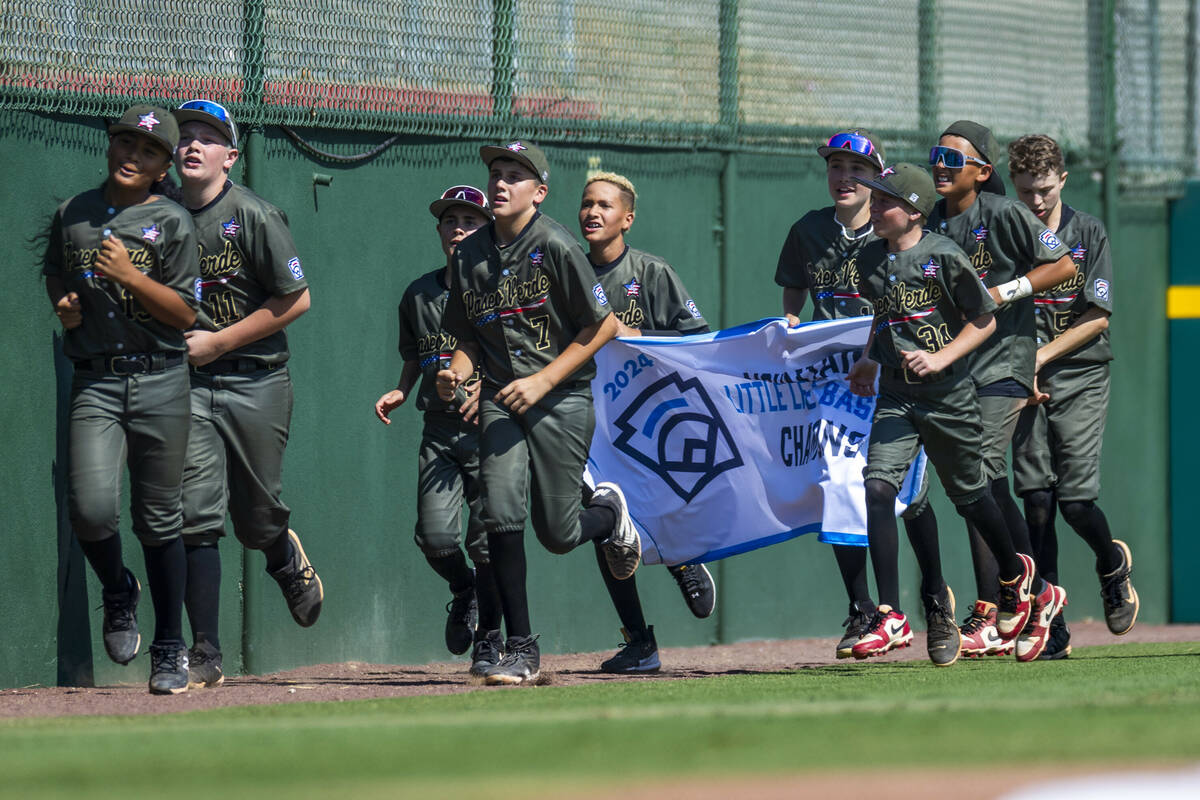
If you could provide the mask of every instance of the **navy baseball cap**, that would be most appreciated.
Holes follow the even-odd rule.
[[[439,221],[443,213],[449,208],[456,205],[471,207],[483,213],[487,218],[492,219],[493,215],[484,193],[475,187],[467,185],[456,185],[445,190],[439,199],[430,204],[429,210]]]
[[[956,136],[964,139],[972,145],[984,161],[993,166],[992,173],[982,186],[980,190],[1001,195],[1006,194],[1004,182],[995,166],[995,159],[1001,155],[1002,151],[998,141],[990,129],[979,123],[968,120],[960,120],[953,123],[942,132],[941,136]]]
[[[202,99],[193,99],[182,104],[172,113],[179,124],[190,121],[198,121],[209,125],[223,134],[230,143],[230,147],[237,148],[238,144],[237,128],[231,115],[224,106],[213,101]]]
[[[175,118],[162,107],[141,104],[129,107],[117,122],[108,127],[109,136],[122,132],[130,132],[146,136],[167,150],[169,155],[173,155],[179,140],[179,129]]]
[[[872,189],[898,199],[907,204],[927,218],[938,199],[933,179],[929,172],[914,164],[902,162],[887,168],[874,181],[855,177],[855,181]]]
[[[528,168],[544,184],[548,184],[549,176],[549,165],[548,160],[542,150],[531,142],[524,140],[515,140],[505,145],[499,146],[484,146],[480,148],[480,155],[485,164],[490,166],[493,161],[500,158],[506,158],[520,163]]]

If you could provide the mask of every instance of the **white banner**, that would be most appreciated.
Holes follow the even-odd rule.
[[[709,334],[677,338],[629,338],[610,342],[596,355],[597,375],[593,383],[596,427],[588,462],[588,479],[619,483],[642,538],[644,562],[674,564],[715,560],[813,532],[832,543],[866,545],[866,516],[862,477],[875,400],[851,395],[845,376],[866,343],[870,316],[788,326],[782,319],[769,319]],[[901,490],[897,513],[915,496],[924,467],[923,451]]]

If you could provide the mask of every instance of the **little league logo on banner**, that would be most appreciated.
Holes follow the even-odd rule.
[[[866,546],[866,516],[862,476],[875,400],[851,395],[845,376],[866,343],[871,316],[786,327],[784,320],[764,320],[719,332],[679,338],[636,338],[611,342],[596,355],[597,375],[594,381],[596,427],[588,462],[589,479],[619,482],[642,538],[645,563],[678,563],[713,560],[813,532],[829,542]],[[916,494],[925,465],[922,453],[899,495],[907,500]]]

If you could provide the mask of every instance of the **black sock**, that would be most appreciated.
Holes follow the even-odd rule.
[[[1011,541],[1016,552],[1029,555],[1036,560],[1027,524],[1011,493],[1007,476],[990,480],[989,489],[1003,516],[1005,524],[1009,531]]]
[[[1025,516],[1033,549],[1033,555],[1044,578],[1052,583],[1058,583],[1058,545],[1055,528],[1055,495],[1053,489],[1042,489],[1029,492],[1022,495]]]
[[[974,525],[998,563],[1000,576],[1018,577],[1024,569],[1014,547],[1004,518],[991,493],[986,493],[977,500],[968,504],[956,506],[958,513]]]
[[[623,626],[632,635],[646,630],[646,624],[635,579],[636,575],[624,580],[618,580],[612,576],[604,553],[598,541],[594,548],[599,569],[615,609]]]
[[[204,640],[220,651],[219,634],[219,618],[221,571],[220,553],[216,542],[199,545],[184,545],[187,570],[184,602],[195,644]]]
[[[1090,547],[1096,556],[1096,569],[1102,574],[1110,573],[1121,566],[1121,557],[1113,543],[1106,517],[1093,501],[1066,501],[1059,504],[1064,519]]]
[[[920,569],[922,578],[921,589],[922,594],[931,595],[939,593],[945,584],[941,565],[937,521],[932,505],[927,504],[923,511],[912,519],[904,519],[904,524],[909,541]]]
[[[489,556],[503,612],[507,637],[529,636],[531,632],[526,585],[526,574],[527,570],[523,531],[505,532],[494,532],[488,531]]]
[[[874,606],[869,590],[867,575],[868,548],[846,545],[834,544],[832,548],[850,603],[865,608]]]
[[[581,536],[583,540],[602,541],[609,538],[617,522],[616,514],[608,507],[601,505],[592,505],[582,509],[580,513]]]
[[[880,605],[888,605],[896,610],[899,606],[898,532],[895,515],[896,488],[885,482],[877,479],[868,479],[865,483],[869,545]]]
[[[143,545],[143,549],[149,586],[155,613],[155,623],[154,642],[183,642],[182,627],[182,610],[187,578],[187,558],[182,539],[178,537],[158,547]]]
[[[977,591],[976,598],[995,604],[999,601],[999,569],[996,558],[981,536],[977,527],[968,520],[967,527],[969,544]]]
[[[79,541],[80,546],[102,585],[104,591],[114,594],[126,592],[128,588],[122,556],[121,544],[119,535],[114,535],[99,541]]]
[[[292,559],[293,555],[290,537],[286,528],[275,541],[262,550],[266,558],[266,566],[268,571],[277,572],[288,564]]]
[[[461,550],[455,550],[451,554],[437,557],[426,554],[426,560],[436,573],[448,582],[451,592],[457,593],[466,590],[475,584],[475,578],[464,554]]]
[[[502,622],[502,610],[492,565],[490,562],[475,562],[475,585],[478,608],[478,616],[477,639],[483,637],[487,632],[500,629]]]

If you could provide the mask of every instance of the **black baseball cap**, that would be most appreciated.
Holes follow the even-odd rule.
[[[444,191],[439,199],[430,204],[429,210],[439,221],[443,213],[449,208],[456,205],[466,206],[479,210],[489,219],[493,219],[493,214],[488,204],[486,197],[482,191],[475,187],[467,185],[454,185]]]
[[[855,181],[872,189],[896,198],[907,204],[924,216],[928,217],[938,199],[933,179],[929,172],[914,164],[902,162],[885,169],[876,179],[870,180],[854,177]]]
[[[223,105],[206,99],[194,99],[183,103],[176,109],[172,113],[179,124],[190,121],[198,121],[209,125],[223,134],[235,149],[238,145],[237,127],[231,115]]]
[[[968,120],[960,120],[953,123],[942,132],[941,136],[951,135],[960,137],[968,141],[988,164],[993,166],[992,173],[982,186],[980,190],[1001,195],[1006,194],[1004,182],[995,166],[995,159],[1001,156],[1002,150],[998,141],[990,129],[979,123]]]
[[[169,155],[173,155],[179,140],[179,130],[177,122],[171,113],[160,107],[142,104],[129,107],[117,122],[108,127],[109,136],[122,132],[130,132],[146,136],[167,150]]]
[[[858,156],[869,162],[878,169],[882,170],[886,162],[883,149],[879,139],[867,130],[859,128],[843,130],[836,133],[824,144],[817,148],[818,155],[826,159],[836,153],[845,153]]]
[[[499,158],[505,158],[518,162],[530,169],[540,180],[544,184],[548,184],[549,176],[549,163],[543,151],[531,142],[524,140],[516,140],[501,146],[484,146],[480,148],[480,155],[485,164],[490,166],[493,161]]]

